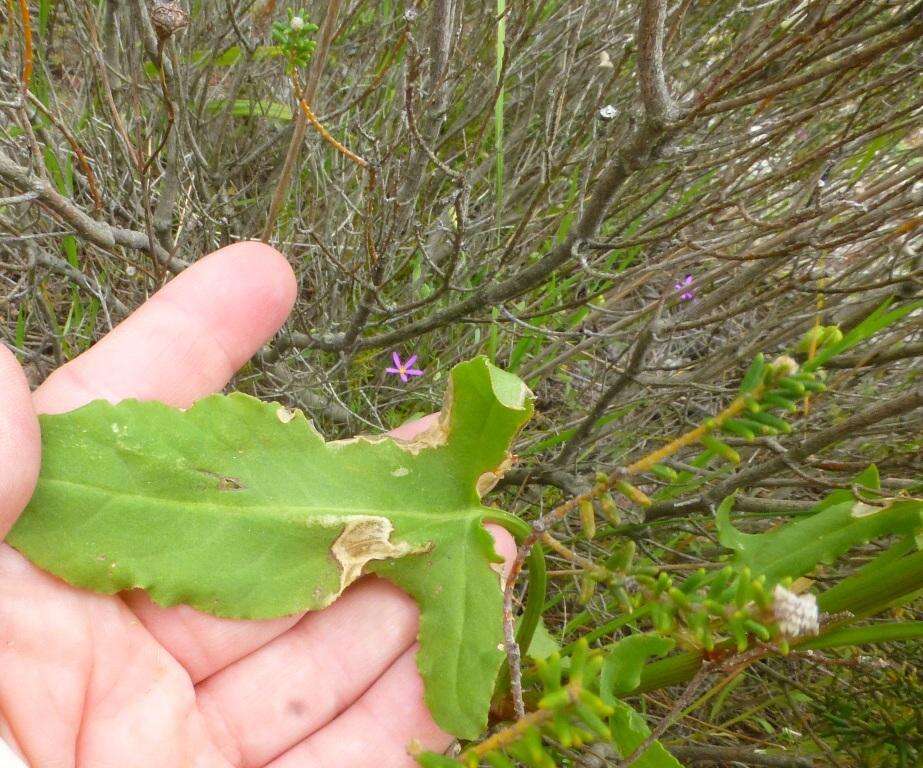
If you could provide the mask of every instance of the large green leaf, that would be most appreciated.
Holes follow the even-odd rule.
[[[43,465],[35,496],[6,540],[36,564],[79,587],[107,593],[142,587],[161,605],[187,604],[217,616],[259,619],[323,608],[364,572],[380,574],[411,594],[421,607],[419,666],[425,683],[426,700],[439,726],[459,736],[473,739],[484,728],[493,684],[502,658],[502,596],[491,537],[481,524],[486,519],[514,524],[504,513],[481,506],[480,494],[507,462],[509,442],[531,413],[531,394],[520,380],[479,358],[455,367],[439,424],[411,443],[380,437],[326,443],[302,414],[239,393],[206,397],[184,412],[156,402],[127,401],[114,405],[99,400],[68,414],[42,417]]]
[[[923,501],[912,499],[881,500],[871,505],[857,499],[851,490],[841,489],[832,492],[813,508],[812,513],[769,532],[758,534],[746,534],[734,528],[730,521],[731,496],[720,505],[717,515],[718,538],[721,544],[736,551],[731,562],[740,567],[748,567],[754,576],[765,575],[769,584],[786,577],[795,577],[808,573],[819,563],[829,563],[853,547],[889,534],[908,535],[920,530],[923,525]],[[877,485],[877,472],[867,471],[856,478],[857,485]]]

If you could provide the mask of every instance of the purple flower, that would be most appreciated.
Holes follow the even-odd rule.
[[[386,368],[386,372],[400,376],[402,382],[408,382],[410,376],[423,376],[423,371],[412,367],[417,359],[417,355],[412,355],[406,362],[402,363],[401,359],[397,352],[392,352],[392,358],[395,366]]]
[[[676,283],[674,287],[676,291],[680,293],[680,301],[690,301],[694,299],[695,293],[691,286],[692,286],[694,278],[691,274],[687,274],[680,282]]]

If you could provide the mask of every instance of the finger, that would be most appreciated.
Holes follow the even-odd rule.
[[[440,413],[434,413],[401,425],[387,433],[392,436],[401,440],[412,440],[423,432],[437,424],[440,416]]]
[[[123,600],[162,646],[184,666],[193,682],[202,681],[219,670],[253,652],[298,623],[302,614],[261,621],[239,620],[214,617],[184,605],[167,608],[157,605],[140,589],[122,595]]]
[[[10,547],[0,544],[0,708],[3,724],[0,731],[8,730],[30,766],[130,766],[134,768],[231,768],[210,739],[203,718],[195,709],[194,689],[185,671],[155,642],[123,603],[114,597],[82,592],[43,572]]]
[[[266,768],[323,768],[327,766],[342,768],[413,768],[417,765],[406,749],[414,740],[427,750],[441,752],[454,740],[434,723],[423,701],[423,684],[415,663],[416,646],[406,651],[360,699],[331,722],[269,764]]]
[[[517,554],[517,544],[514,538],[507,530],[496,524],[486,524],[485,527],[493,536],[496,553],[503,559],[499,566],[501,577],[501,583],[506,583]]]
[[[294,301],[297,288],[293,274],[283,256],[267,245],[245,241],[220,250],[201,260],[174,279],[96,345],[52,374],[34,395],[38,412],[65,412],[99,397],[115,402],[125,398],[154,399],[183,407],[224,386],[236,370],[282,325]]]
[[[170,282],[100,342],[50,376],[34,395],[38,411],[65,412],[98,397],[116,401],[126,398],[155,399],[182,407],[224,386],[236,370],[281,326],[292,306],[297,288],[291,268],[280,253],[261,243],[246,242],[230,246],[205,257]],[[146,596],[136,592],[126,600],[149,630],[190,672],[206,673],[250,652],[292,625],[298,618],[263,623],[223,620],[200,614],[189,608],[164,609],[150,603]]]
[[[261,766],[328,722],[361,695],[416,638],[418,616],[415,603],[401,591],[381,579],[369,578],[355,584],[325,610],[307,614],[295,627],[257,651],[198,685],[199,706],[219,744],[227,745],[226,759],[242,768]]]
[[[220,743],[227,745],[226,758],[244,768],[263,765],[324,726],[354,702],[415,642],[420,615],[415,602],[395,587],[379,578],[366,578],[354,585],[327,609],[306,615],[298,625],[257,651],[216,674],[198,686],[200,707]],[[506,531],[495,526],[489,526],[499,555],[510,558],[515,554],[515,543]]]
[[[4,346],[0,344],[0,540],[4,537],[30,498],[35,486],[40,464],[40,442],[39,427],[31,399],[31,393],[23,372],[13,354]]]

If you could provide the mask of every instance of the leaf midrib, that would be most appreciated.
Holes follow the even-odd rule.
[[[380,509],[360,507],[350,507],[346,508],[342,505],[335,507],[284,504],[280,503],[242,504],[224,505],[218,502],[209,500],[199,501],[125,492],[61,478],[39,477],[39,484],[56,484],[85,489],[91,492],[109,496],[133,499],[148,503],[188,506],[198,506],[221,510],[224,513],[244,513],[258,511],[286,522],[292,522],[272,512],[281,511],[294,513],[307,512],[306,519],[323,515],[345,518],[363,516],[391,518],[397,516],[434,521],[459,520],[483,516],[488,510],[481,506],[460,507],[455,511],[444,513],[410,510]],[[231,490],[229,494],[236,493]]]

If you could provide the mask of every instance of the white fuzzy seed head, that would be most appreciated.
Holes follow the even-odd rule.
[[[616,108],[612,105],[606,105],[599,110],[599,115],[602,119],[607,120],[611,120],[616,116],[617,112]]]
[[[304,27],[304,21],[302,17],[298,16],[294,16],[290,21],[290,25],[291,29],[295,31],[301,31]]]
[[[776,585],[773,594],[774,599],[773,608],[773,614],[783,635],[793,638],[809,634],[816,634],[819,629],[819,612],[815,596],[811,594],[797,595],[781,585]]]
[[[773,360],[773,366],[781,370],[784,375],[789,376],[798,372],[799,368],[798,364],[794,359],[787,355],[782,355]]]

